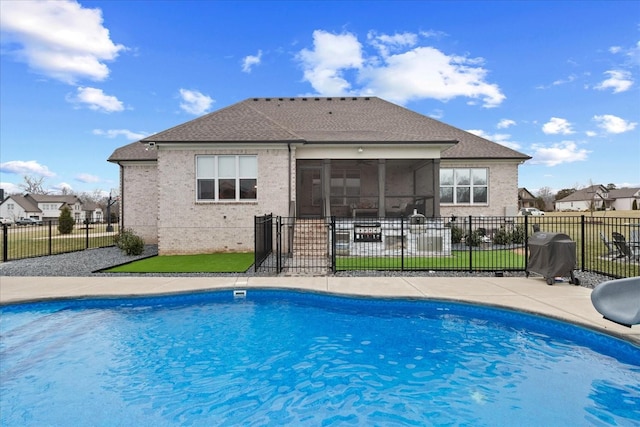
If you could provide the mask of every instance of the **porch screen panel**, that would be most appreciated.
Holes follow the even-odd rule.
[[[332,170],[331,185],[331,206],[345,206],[353,203],[357,203],[360,193],[361,180],[360,177],[360,172],[356,170],[343,170],[337,169]]]

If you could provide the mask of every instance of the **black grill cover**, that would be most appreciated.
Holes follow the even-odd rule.
[[[560,233],[536,232],[528,239],[529,251],[529,258],[527,271],[536,273],[548,278],[560,276],[565,276],[573,272],[576,265],[576,244],[568,235]]]

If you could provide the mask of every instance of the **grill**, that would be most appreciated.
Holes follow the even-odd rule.
[[[576,244],[568,235],[560,233],[536,232],[528,239],[529,251],[529,258],[526,273],[527,278],[531,272],[539,274],[544,277],[548,285],[552,285],[558,276],[564,277],[570,276],[572,284],[579,285],[579,280],[574,277],[574,271],[576,264]]]

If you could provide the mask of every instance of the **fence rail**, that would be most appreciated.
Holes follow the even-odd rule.
[[[271,223],[272,228],[271,241],[263,241],[261,251],[268,247],[272,251],[255,264],[256,271],[280,273],[290,271],[307,272],[321,270],[342,271],[359,270],[420,271],[528,271],[529,239],[535,232],[558,233],[566,234],[576,245],[576,269],[598,273],[614,277],[630,277],[640,275],[640,220],[632,218],[569,216],[534,217],[530,216],[502,217],[477,217],[425,218],[419,215],[399,218],[345,218],[331,217],[312,220],[288,217],[277,217]]]
[[[41,225],[15,226],[2,225],[0,243],[2,254],[2,262],[6,261],[78,251],[93,248],[105,247],[114,245],[114,240],[118,232],[118,226],[107,224],[76,224],[70,234],[61,234],[58,230],[57,221],[44,221]]]

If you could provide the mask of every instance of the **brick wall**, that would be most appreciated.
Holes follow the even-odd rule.
[[[284,216],[288,215],[288,150],[282,149],[250,150],[246,149],[228,150],[186,150],[158,151],[159,199],[158,220],[159,250],[161,254],[184,254],[222,252],[245,252],[254,250],[254,216],[269,213]],[[213,155],[215,154],[240,155],[258,154],[258,177],[257,202],[196,202],[196,182],[195,169],[196,155]]]
[[[466,162],[455,162],[442,160],[440,168],[480,168],[485,167],[489,169],[489,201],[488,205],[454,205],[440,204],[440,213],[442,217],[447,217],[453,215],[460,217],[469,215],[476,216],[482,215],[489,216],[505,216],[505,208],[512,207],[513,211],[517,212],[518,201],[517,197],[518,193],[518,163],[513,162],[509,163],[501,162],[482,161]]]
[[[146,165],[126,165],[123,169],[123,184],[125,196],[120,207],[121,211],[120,213],[123,227],[131,229],[143,239],[146,244],[158,244],[157,214],[158,210],[157,169],[155,163]]]

